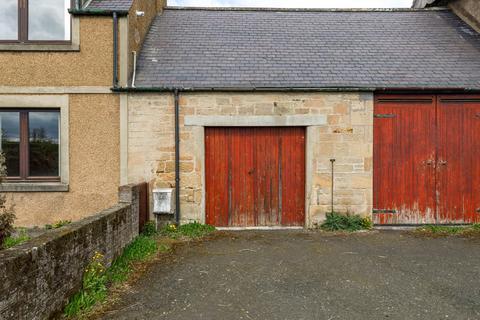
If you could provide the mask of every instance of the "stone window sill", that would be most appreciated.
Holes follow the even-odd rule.
[[[32,182],[26,183],[22,182],[14,183],[9,183],[8,182],[0,184],[0,192],[69,192],[69,185],[67,184],[56,182],[58,183],[44,183]]]
[[[73,44],[69,43],[65,44],[7,44],[3,43],[5,44],[0,44],[0,51],[79,51],[80,49],[78,44]]]

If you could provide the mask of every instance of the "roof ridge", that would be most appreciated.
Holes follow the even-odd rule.
[[[271,12],[420,12],[443,11],[451,11],[448,7],[415,8],[282,8],[254,7],[200,7],[178,6],[167,6],[164,10],[174,10],[197,11],[248,11]]]

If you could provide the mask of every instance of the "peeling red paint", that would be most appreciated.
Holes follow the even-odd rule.
[[[480,221],[480,216],[476,211],[480,204],[480,125],[476,116],[480,110],[480,96],[464,95],[460,96],[452,95],[378,95],[375,100],[375,115],[389,114],[389,117],[376,117],[374,121],[374,209],[395,210],[397,213],[378,213],[374,215],[374,223],[383,225],[394,224],[448,224],[471,223]]]

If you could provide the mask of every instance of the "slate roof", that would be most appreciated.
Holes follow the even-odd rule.
[[[87,10],[94,9],[112,11],[129,11],[132,5],[133,1],[134,0],[92,0],[92,1],[86,8]]]
[[[480,89],[480,35],[448,10],[349,11],[281,10],[217,10],[169,8],[155,19],[147,36],[138,62],[136,87],[223,88],[438,88],[463,88]]]

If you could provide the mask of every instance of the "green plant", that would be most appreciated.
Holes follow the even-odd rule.
[[[98,302],[104,301],[107,295],[107,289],[109,285],[123,282],[127,280],[133,269],[133,263],[146,260],[159,250],[163,251],[167,251],[171,248],[165,245],[158,247],[157,242],[154,236],[142,233],[124,249],[121,256],[114,260],[111,266],[107,270],[103,264],[103,257],[100,253],[96,253],[89,265],[85,270],[83,277],[83,284],[81,290],[70,299],[68,304],[65,308],[64,312],[67,317],[77,316],[89,310]]]
[[[151,221],[148,221],[143,227],[142,233],[147,236],[152,236],[157,234],[157,232],[155,222]]]
[[[176,225],[172,224],[167,225],[162,229],[160,233],[165,236],[176,239],[180,237],[193,238],[198,238],[203,237],[215,231],[215,227],[211,226],[212,225],[201,224],[197,222],[187,224],[177,227]]]
[[[69,220],[60,220],[52,224],[47,224],[45,225],[45,229],[57,229],[62,227],[71,223],[71,221]]]
[[[433,234],[457,234],[461,233],[466,230],[464,229],[466,228],[455,226],[448,226],[432,225],[428,225],[419,228],[419,231],[425,232]]]
[[[10,248],[17,245],[21,244],[29,240],[30,240],[30,236],[27,234],[26,230],[20,230],[17,235],[12,235],[4,239],[3,246],[5,249]]]
[[[105,299],[107,292],[107,282],[106,269],[103,263],[103,255],[97,252],[96,252],[91,261],[85,270],[82,283],[82,289],[71,298],[65,309],[65,315],[69,317],[77,315],[82,312],[88,310],[96,303]]]
[[[108,278],[110,282],[115,283],[122,282],[128,279],[128,277],[132,270],[132,262],[143,261],[155,253],[158,249],[156,240],[150,236],[143,234],[138,237],[130,244],[125,248],[121,256],[114,261],[108,271]]]
[[[327,214],[325,222],[321,226],[322,229],[329,231],[347,231],[351,232],[355,231],[372,229],[373,225],[371,219],[362,217],[358,215],[351,215],[347,214],[345,215],[333,212]]]
[[[432,225],[428,225],[417,228],[415,231],[416,234],[426,235],[443,236],[457,235],[470,236],[476,236],[480,235],[480,224],[475,224],[468,226],[452,226]]]
[[[6,203],[7,201],[5,195],[0,195],[0,249],[5,246],[5,240],[10,238],[15,231],[14,226],[14,222],[16,218],[14,209],[13,205],[7,207]],[[0,183],[2,183],[6,175],[6,171],[5,158],[4,154],[0,152]]]

